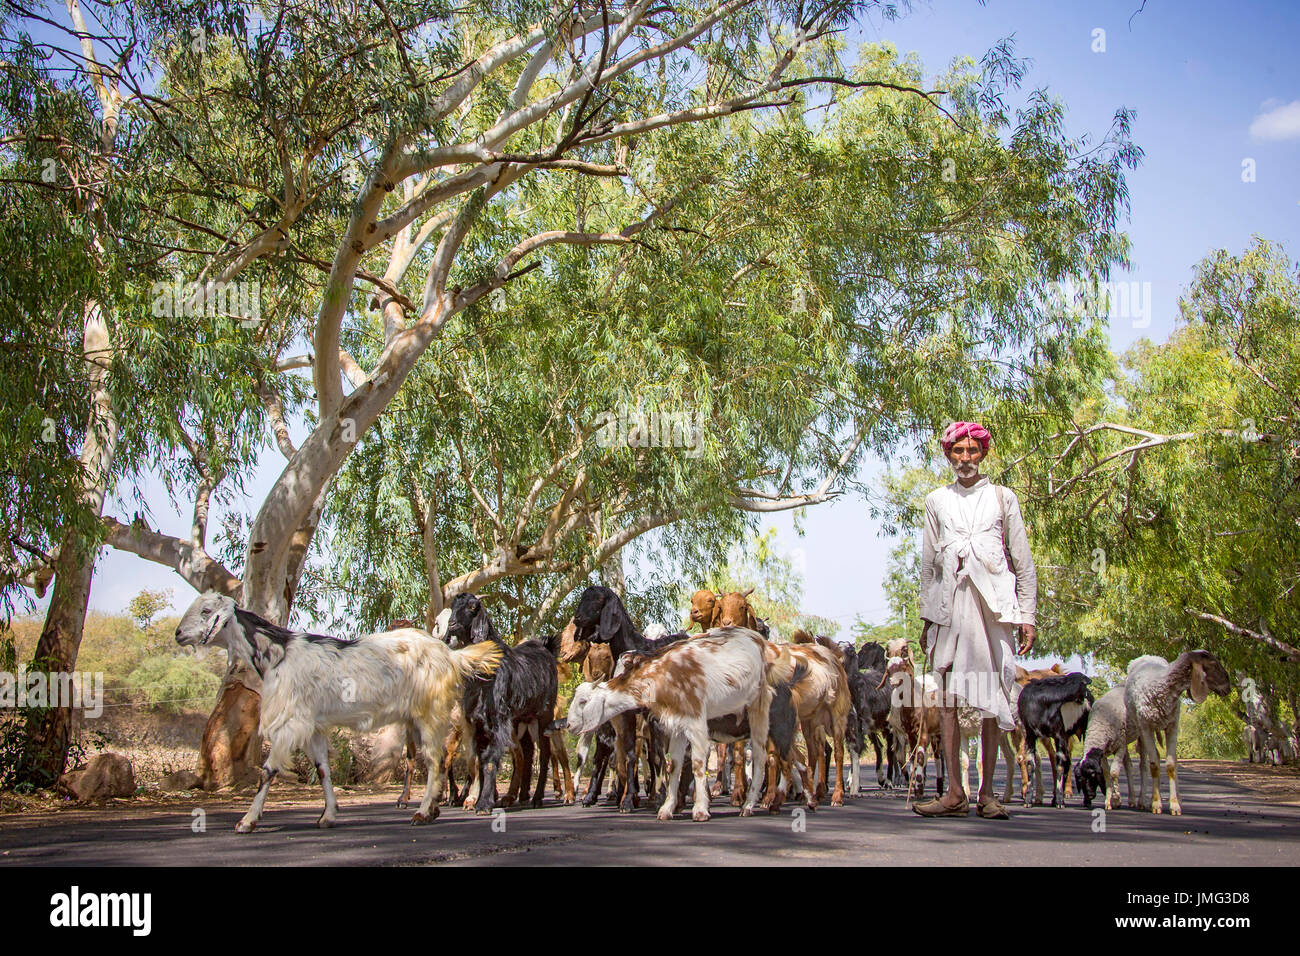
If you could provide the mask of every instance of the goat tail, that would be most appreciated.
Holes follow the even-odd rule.
[[[788,645],[765,642],[764,655],[765,682],[770,686],[777,687],[791,683],[794,677],[796,664]]]
[[[494,641],[487,640],[450,652],[458,674],[462,678],[473,676],[490,676],[495,673],[502,661],[504,654],[503,646]]]

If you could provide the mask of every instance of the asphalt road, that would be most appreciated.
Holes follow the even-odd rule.
[[[337,828],[318,831],[319,798],[308,805],[278,805],[274,787],[260,827],[252,835],[237,835],[233,828],[248,803],[199,799],[182,808],[87,811],[0,818],[0,866],[336,865],[762,865],[801,864],[854,866],[893,863],[916,865],[1056,865],[1259,866],[1300,864],[1300,806],[1272,803],[1221,776],[1183,766],[1178,774],[1184,813],[1178,817],[1121,809],[1106,813],[1103,832],[1093,829],[1098,820],[1076,797],[1067,809],[1011,807],[1011,820],[988,821],[977,818],[925,820],[910,812],[901,793],[878,791],[864,763],[871,787],[841,808],[823,807],[799,820],[788,803],[781,815],[741,818],[736,810],[715,799],[711,821],[700,824],[682,815],[670,823],[659,823],[649,808],[624,816],[603,802],[590,809],[560,806],[550,799],[542,810],[510,810],[496,820],[445,807],[435,824],[418,828],[409,826],[410,811],[395,810],[391,796],[377,794],[342,803]],[[194,808],[203,809],[205,832],[194,832]]]

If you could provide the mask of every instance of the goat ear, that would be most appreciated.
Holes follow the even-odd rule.
[[[1205,677],[1204,666],[1199,660],[1193,660],[1192,667],[1189,693],[1195,703],[1200,704],[1208,697],[1209,691]]]
[[[471,643],[479,643],[489,639],[492,634],[492,626],[486,608],[481,604],[471,624]]]
[[[599,632],[605,642],[609,642],[617,631],[619,626],[618,613],[618,602],[612,594],[606,601],[601,612]]]

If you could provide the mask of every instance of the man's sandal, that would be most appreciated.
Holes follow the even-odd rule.
[[[969,804],[967,799],[963,799],[956,807],[946,807],[938,797],[925,803],[912,805],[912,810],[919,815],[926,817],[967,816],[969,812]]]
[[[1005,807],[995,798],[984,798],[979,801],[977,808],[977,813],[981,818],[990,819],[1009,819],[1009,815]]]

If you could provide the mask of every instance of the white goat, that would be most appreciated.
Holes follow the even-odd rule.
[[[1182,814],[1176,786],[1177,742],[1181,697],[1186,691],[1197,704],[1203,702],[1210,692],[1225,696],[1232,690],[1228,673],[1212,654],[1203,649],[1182,653],[1172,664],[1158,656],[1148,655],[1137,658],[1129,664],[1125,686],[1125,700],[1130,733],[1136,733],[1143,769],[1139,776],[1139,803],[1143,802],[1145,791],[1145,768],[1150,769],[1152,786],[1151,812],[1162,813],[1159,791],[1159,756],[1155,736],[1162,731],[1165,738],[1170,810],[1172,815]]]
[[[415,734],[429,770],[423,800],[411,823],[425,823],[439,815],[436,803],[446,780],[443,771],[444,743],[452,710],[466,676],[491,674],[501,659],[500,649],[491,642],[455,652],[423,631],[408,628],[360,637],[352,641],[288,630],[236,605],[231,598],[210,591],[194,600],[177,627],[176,638],[181,646],[225,645],[229,654],[250,664],[262,678],[261,731],[270,741],[270,753],[262,769],[262,782],[249,811],[236,826],[238,833],[252,832],[261,816],[271,782],[278,773],[288,771],[293,750],[304,749],[318,770],[326,804],[317,826],[333,827],[338,807],[329,775],[327,731],[338,726],[365,731],[396,723]]]
[[[1075,789],[1083,794],[1085,807],[1090,809],[1094,795],[1101,788],[1105,793],[1105,809],[1110,810],[1119,805],[1120,797],[1118,774],[1119,766],[1122,761],[1131,809],[1139,804],[1133,786],[1130,756],[1128,746],[1136,737],[1135,728],[1128,722],[1124,683],[1120,683],[1095,702],[1091,709],[1082,745],[1082,756],[1075,766]]]
[[[752,749],[750,788],[741,815],[751,816],[758,796],[768,735],[769,709],[775,685],[790,681],[795,666],[787,648],[766,642],[759,634],[744,628],[719,628],[695,639],[670,646],[654,657],[630,653],[620,659],[625,671],[602,684],[584,683],[577,688],[569,712],[569,729],[576,734],[589,732],[622,712],[645,707],[668,732],[670,773],[665,800],[657,815],[661,821],[670,821],[676,809],[677,792],[687,744],[692,749],[696,796],[691,819],[702,822],[710,819],[706,766],[710,740],[709,719],[745,713],[751,739],[759,741]]]

